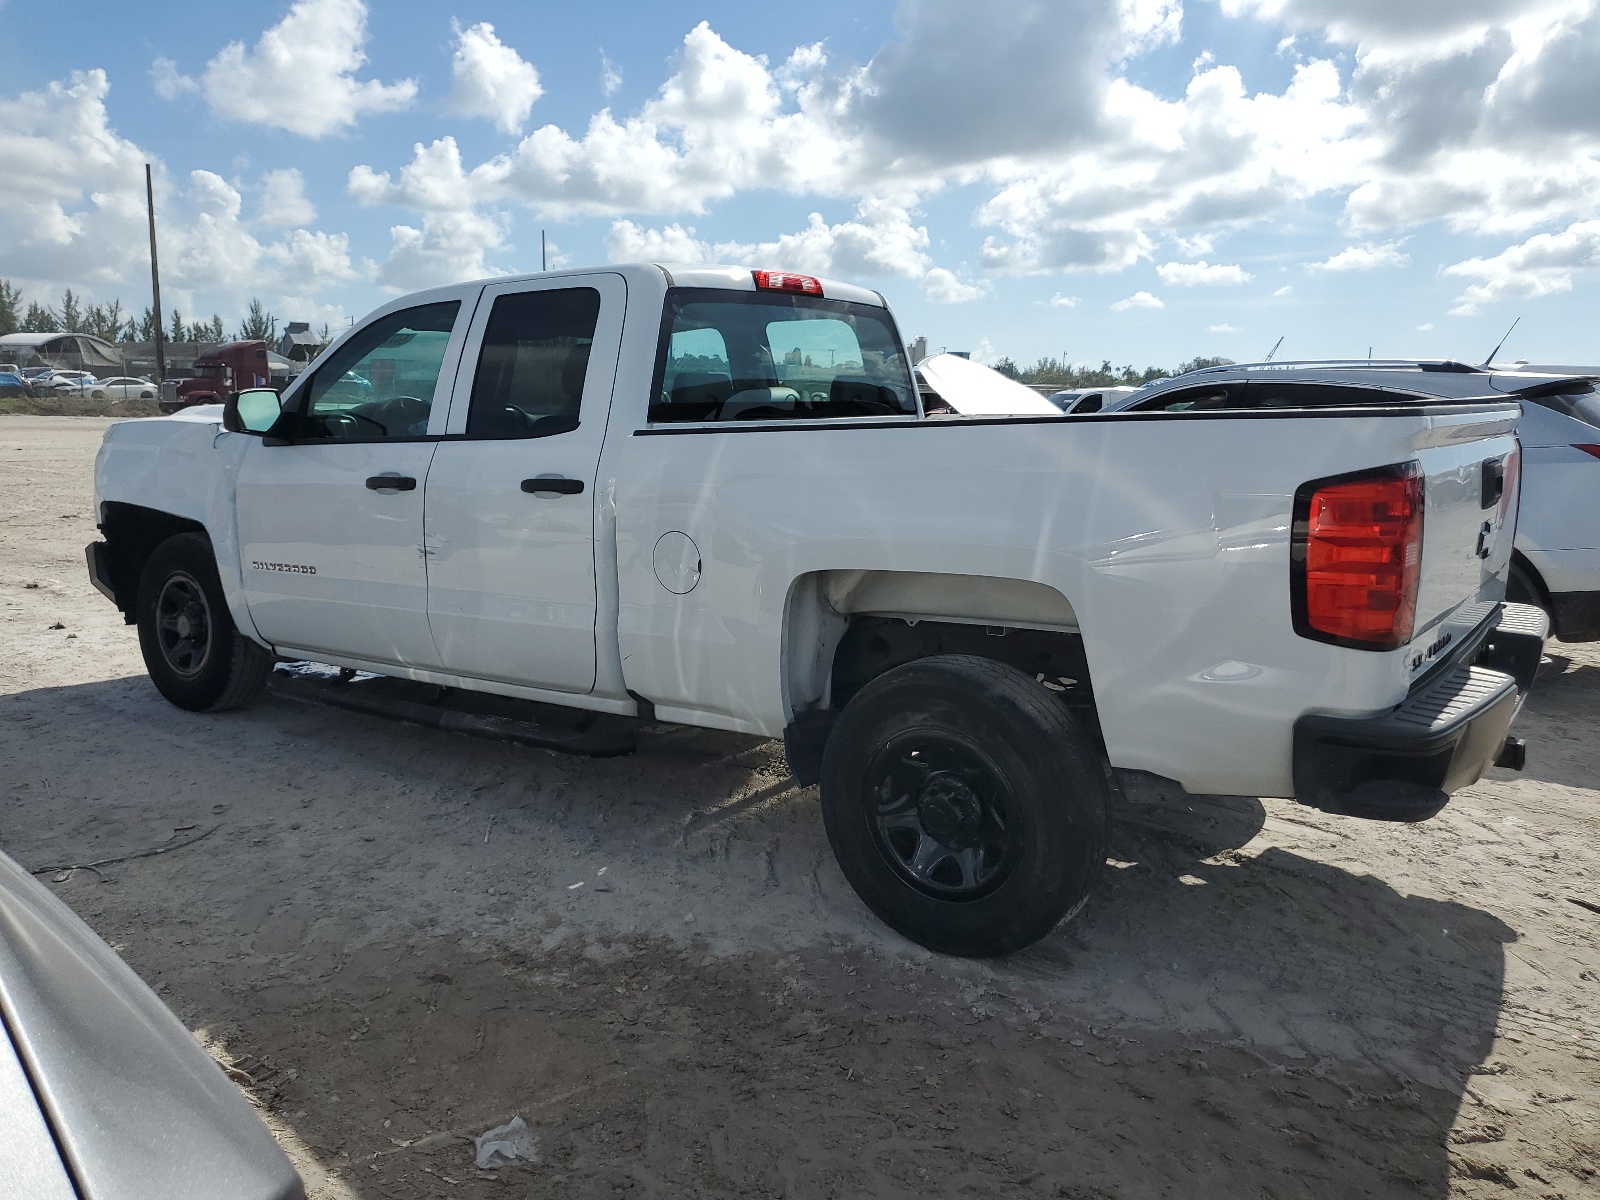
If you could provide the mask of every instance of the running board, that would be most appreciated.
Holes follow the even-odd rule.
[[[636,751],[635,721],[621,717],[496,696],[309,663],[281,664],[270,673],[267,690],[285,699],[340,708],[440,730],[589,757],[612,757],[630,754]]]

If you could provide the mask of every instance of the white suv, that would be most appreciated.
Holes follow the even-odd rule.
[[[1466,398],[1501,392],[1523,401],[1523,416],[1517,431],[1523,447],[1523,488],[1507,599],[1537,605],[1551,614],[1554,636],[1566,642],[1600,641],[1600,397],[1594,390],[1600,367],[1491,366],[1476,368],[1456,362],[1407,361],[1240,364],[1205,369],[1154,382],[1115,400],[1108,397],[1103,411],[1273,408],[1315,403],[1370,405],[1372,386]]]

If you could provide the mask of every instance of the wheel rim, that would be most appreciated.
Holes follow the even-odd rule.
[[[205,669],[211,650],[213,621],[209,603],[202,587],[190,574],[178,570],[168,577],[157,599],[155,612],[157,638],[162,655],[168,666],[182,678],[194,678]]]
[[[1014,801],[1001,773],[974,744],[944,731],[910,731],[891,740],[874,755],[866,772],[868,823],[880,853],[904,880],[926,894],[953,901],[974,900],[993,891],[1009,875],[1021,848]]]

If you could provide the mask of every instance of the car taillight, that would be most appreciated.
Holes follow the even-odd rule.
[[[1291,555],[1293,617],[1296,632],[1305,637],[1351,647],[1379,650],[1395,649],[1410,640],[1414,623],[1422,550],[1424,491],[1420,466],[1415,462],[1307,483],[1296,493]]]
[[[758,290],[785,292],[817,296],[823,296],[823,289],[820,281],[813,277],[792,273],[763,270],[754,270],[753,275],[755,284]]]
[[[1574,444],[1572,448],[1579,450],[1600,459],[1600,444]]]

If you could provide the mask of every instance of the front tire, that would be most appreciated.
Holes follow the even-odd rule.
[[[1039,940],[1084,903],[1104,864],[1109,790],[1101,753],[1073,716],[1050,692],[1016,669],[974,656],[946,654],[905,664],[869,682],[844,708],[828,740],[822,769],[822,806],[829,839],[844,874],[863,901],[894,930],[936,952],[977,957],[1013,953]]]
[[[182,533],[165,540],[152,554],[141,575],[136,609],[140,646],[147,670],[158,691],[175,706],[193,711],[216,712],[242,707],[261,693],[273,664],[273,655],[238,631],[226,605],[210,541],[201,533]]]

